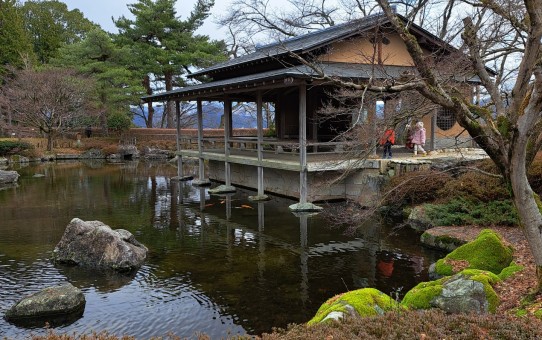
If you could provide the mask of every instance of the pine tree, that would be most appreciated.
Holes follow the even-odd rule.
[[[34,57],[29,36],[25,30],[21,8],[17,4],[16,0],[0,0],[0,75],[5,66],[9,65],[16,68],[20,68],[24,66],[26,62],[32,61]]]
[[[128,6],[135,19],[133,20],[122,17],[114,22],[119,29],[119,41],[123,44],[130,47],[137,59],[143,83],[147,94],[151,94],[157,89],[153,87],[153,81],[163,82],[165,90],[171,90],[176,86],[183,86],[185,82],[183,76],[187,74],[191,68],[203,67],[225,58],[225,44],[221,41],[210,41],[209,37],[194,33],[209,15],[209,11],[214,4],[214,0],[198,0],[191,14],[184,21],[178,17],[174,7],[177,0],[140,0],[136,3]],[[173,127],[173,106],[171,102],[167,106],[167,127]],[[153,110],[149,104],[148,127],[151,127]]]

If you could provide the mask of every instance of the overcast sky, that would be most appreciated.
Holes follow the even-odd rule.
[[[90,20],[98,24],[105,30],[113,33],[117,33],[117,29],[112,21],[112,16],[116,19],[123,15],[128,16],[132,15],[127,8],[127,4],[132,4],[138,1],[136,0],[60,0],[67,4],[69,10],[77,8]],[[205,23],[198,33],[208,35],[214,39],[223,39],[227,33],[221,31],[218,26],[213,23],[213,16],[218,13],[223,13],[227,7],[229,0],[215,0],[215,6],[213,7],[211,17],[205,21]],[[179,0],[176,5],[177,13],[182,18],[186,18],[194,6],[196,0]]]

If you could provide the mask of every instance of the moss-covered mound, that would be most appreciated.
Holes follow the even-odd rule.
[[[333,313],[340,318],[346,315],[352,314],[362,316],[372,316],[384,314],[385,312],[402,308],[394,299],[374,288],[364,288],[338,295],[326,301],[319,309],[316,314],[308,323],[308,325],[319,323],[326,319],[329,315]]]
[[[512,251],[511,247],[505,246],[499,235],[488,228],[480,232],[476,239],[456,249],[447,255],[445,258],[438,260],[435,266],[435,273],[441,276],[450,276],[464,269],[475,269],[486,270],[498,275],[505,268],[509,266],[512,261]]]
[[[404,307],[411,309],[430,309],[434,307],[434,302],[436,298],[442,295],[446,283],[460,277],[482,283],[487,301],[489,305],[488,311],[494,313],[499,303],[499,299],[492,286],[501,280],[498,276],[488,271],[473,269],[466,269],[455,275],[446,277],[433,281],[420,283],[409,291],[407,293],[401,302]]]

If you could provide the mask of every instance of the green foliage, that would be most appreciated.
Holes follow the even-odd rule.
[[[24,28],[23,13],[15,0],[7,0],[0,3],[0,76],[3,72],[2,67],[6,65],[10,65],[14,67],[19,68],[23,66],[25,61],[23,57],[30,61],[34,58],[30,41],[30,37]]]
[[[468,200],[462,197],[458,197],[453,199],[446,203],[442,204],[428,204],[424,205],[425,211],[430,220],[434,221],[435,225],[445,226],[458,225],[481,225],[485,226],[498,225],[513,226],[518,224],[518,218],[516,209],[511,200],[502,200],[486,202],[475,200]]]
[[[73,67],[83,74],[93,77],[96,81],[96,95],[97,101],[96,105],[107,117],[117,111],[129,111],[129,105],[139,103],[139,98],[144,92],[141,82],[141,74],[124,66],[131,62],[131,53],[128,48],[122,48],[116,45],[109,34],[99,28],[90,31],[84,39],[77,43],[65,46],[59,50],[58,57],[51,60],[52,64],[62,67]]]
[[[131,118],[127,114],[120,112],[114,112],[107,117],[107,127],[112,130],[117,131],[121,131],[129,129],[131,125]]]
[[[18,154],[26,150],[33,149],[32,145],[29,144],[24,142],[12,140],[0,140],[0,156],[6,156],[11,155]]]
[[[129,55],[134,57],[124,66],[138,73],[144,85],[147,94],[152,94],[155,89],[151,84],[150,78],[159,80],[166,90],[171,90],[176,86],[183,86],[185,82],[184,77],[188,69],[208,66],[218,61],[226,60],[225,45],[222,41],[211,41],[208,36],[199,35],[195,33],[209,15],[210,10],[214,3],[210,0],[198,0],[189,16],[184,20],[180,20],[175,10],[176,0],[140,0],[127,6],[135,19],[129,19],[124,16],[114,21],[120,32],[116,41],[122,46],[130,50]],[[168,124],[173,124],[173,117],[169,115]],[[152,117],[148,117],[148,121],[152,121]],[[169,110],[166,114],[173,112]]]
[[[22,7],[25,19],[25,26],[31,37],[34,51],[40,62],[45,64],[53,57],[57,55],[58,50],[62,45],[75,43],[83,39],[87,32],[96,27],[96,25],[84,17],[78,9],[68,10],[67,5],[62,2],[54,0],[44,1],[31,0],[25,2]]]
[[[442,276],[454,275],[454,270],[452,266],[452,262],[457,261],[466,261],[466,269],[473,269],[486,270],[498,275],[505,268],[509,266],[512,261],[512,249],[504,245],[498,234],[486,228],[480,233],[476,239],[466,244],[459,247],[450,253],[444,258],[437,261],[435,267],[436,273]]]

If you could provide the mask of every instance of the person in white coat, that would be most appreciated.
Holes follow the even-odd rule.
[[[423,126],[423,122],[418,122],[415,126],[414,130],[411,136],[411,141],[414,145],[414,156],[415,156],[419,153],[417,152],[423,153],[424,157],[428,153],[424,150],[423,146],[425,145],[426,137],[426,130]]]

